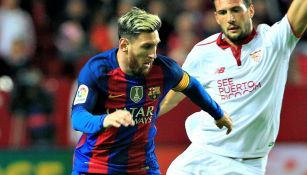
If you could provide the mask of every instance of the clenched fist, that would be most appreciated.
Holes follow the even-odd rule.
[[[112,113],[107,115],[104,120],[103,125],[104,128],[113,127],[119,128],[120,126],[124,126],[126,127],[130,125],[130,126],[134,126],[135,124],[133,117],[129,111],[125,110],[118,110]]]

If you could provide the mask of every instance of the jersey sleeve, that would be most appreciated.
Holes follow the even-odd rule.
[[[207,81],[208,82],[211,78],[204,74],[204,67],[207,67],[208,65],[204,59],[206,59],[210,53],[208,53],[203,49],[198,48],[200,47],[194,46],[193,48],[188,55],[182,67],[183,70],[187,72],[188,72],[189,75],[195,77],[204,87]],[[207,65],[202,65],[205,64]]]
[[[173,74],[175,82],[177,82],[173,88],[171,88],[175,91],[179,91],[185,94],[193,103],[197,105],[203,110],[207,112],[216,120],[220,119],[223,117],[224,113],[222,109],[220,107],[210,96],[202,86],[199,82],[198,80],[191,76],[187,73],[183,71],[181,67],[177,64],[172,62],[171,66]]]
[[[270,45],[269,47],[273,47],[274,49],[275,50],[281,52],[292,52],[294,48],[299,40],[299,38],[297,38],[293,32],[287,16],[286,14],[282,19],[282,20],[276,23],[271,27],[269,28],[267,34],[266,32],[265,38],[269,40],[268,41]]]
[[[178,84],[177,83],[176,87],[173,88],[174,91],[182,91],[188,87],[190,80],[189,75],[185,72],[184,72],[182,77]]]
[[[170,89],[172,89],[176,91],[180,91],[184,90],[187,86],[188,82],[188,77],[184,75],[184,72],[180,66],[172,59],[168,57],[159,55],[161,61],[162,61],[165,68],[164,72],[166,79],[166,84],[170,85]]]
[[[90,66],[84,66],[80,72],[78,79],[78,87],[73,103],[73,107],[79,106],[83,106],[84,107],[88,110],[90,110],[91,107],[95,101],[95,90],[94,90],[96,85],[95,78],[94,74],[91,71],[89,67]]]
[[[91,70],[89,66],[89,64],[86,64],[80,72],[78,79],[78,86],[77,91],[74,98],[72,106],[72,125],[74,129],[85,133],[95,133],[99,131],[103,128],[103,121],[106,116],[107,115],[94,115],[90,112],[95,104],[96,100],[96,94],[97,96],[96,90],[97,88],[95,75]]]

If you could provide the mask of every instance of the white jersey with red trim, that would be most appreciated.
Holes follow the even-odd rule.
[[[272,26],[261,24],[257,28],[241,47],[234,49],[225,42],[222,34],[216,34],[198,43],[189,54],[182,68],[199,80],[209,93],[231,117],[234,123],[233,131],[229,135],[225,135],[227,129],[221,130],[216,126],[213,118],[203,111],[192,114],[190,117],[198,117],[199,122],[195,122],[195,126],[190,126],[186,128],[189,137],[193,143],[200,144],[207,150],[214,153],[225,156],[241,158],[260,157],[267,155],[274,144],[279,130],[280,116],[282,102],[287,76],[288,66],[291,53],[299,40],[292,31],[286,15],[282,20],[276,23]]]

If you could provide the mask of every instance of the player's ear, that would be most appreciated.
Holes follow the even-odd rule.
[[[121,38],[119,41],[119,49],[124,52],[127,52],[128,50],[128,43],[129,45],[128,39],[124,38]]]
[[[254,7],[254,6],[252,3],[249,8],[248,8],[250,16],[250,18],[253,18],[255,12]]]

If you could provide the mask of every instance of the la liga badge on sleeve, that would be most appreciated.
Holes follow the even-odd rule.
[[[74,100],[74,105],[78,104],[85,103],[88,95],[89,90],[87,86],[83,84],[79,86]]]

